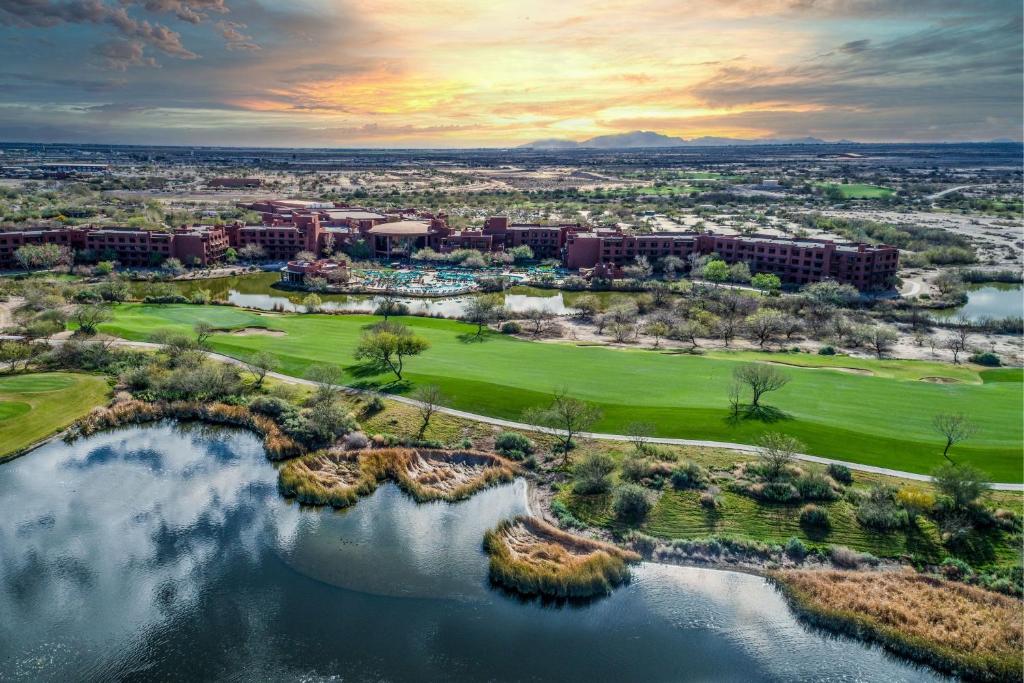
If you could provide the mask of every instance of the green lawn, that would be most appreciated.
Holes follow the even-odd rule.
[[[894,193],[892,189],[866,184],[854,184],[818,183],[817,186],[823,188],[837,188],[844,199],[873,199],[891,196]]]
[[[108,390],[108,385],[103,377],[89,375],[65,373],[43,373],[9,376],[0,376],[0,461],[30,445],[62,429],[97,406],[105,403]]]
[[[974,369],[929,362],[895,361],[878,362],[800,354],[712,354],[706,357],[650,351],[535,343],[494,334],[475,342],[470,325],[443,319],[406,318],[402,321],[430,340],[432,349],[408,362],[405,385],[389,385],[390,376],[368,373],[354,363],[351,354],[364,327],[381,319],[370,316],[259,314],[229,307],[126,304],[117,307],[114,320],[102,326],[103,331],[136,340],[147,340],[155,330],[170,326],[187,332],[196,320],[206,320],[217,328],[268,327],[287,333],[283,336],[216,334],[210,341],[215,350],[240,358],[264,349],[278,356],[286,373],[300,376],[312,363],[327,362],[344,366],[352,384],[367,386],[381,384],[386,391],[408,392],[419,383],[440,385],[451,407],[507,419],[519,419],[524,408],[545,403],[553,390],[566,385],[574,396],[597,404],[605,413],[595,430],[622,433],[633,420],[654,423],[660,436],[752,443],[765,430],[782,430],[804,440],[810,453],[925,474],[942,463],[940,438],[931,425],[937,412],[967,412],[980,428],[975,437],[953,451],[960,459],[978,464],[996,481],[1023,482],[1021,384],[1007,381],[984,382]],[[736,362],[755,358],[786,362],[791,383],[764,401],[783,413],[778,421],[728,420],[727,391]],[[873,374],[853,374],[834,369],[795,367],[796,363],[863,369]],[[921,377],[949,377],[960,381],[948,384],[921,381]]]

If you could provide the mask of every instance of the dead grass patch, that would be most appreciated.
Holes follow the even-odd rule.
[[[1021,680],[1024,639],[1021,616],[1024,605],[1020,600],[978,588],[914,573],[786,570],[770,574],[801,615],[817,625],[879,643],[896,653],[964,678],[989,681]]]
[[[373,492],[382,481],[390,479],[418,502],[441,500],[452,502],[465,499],[481,489],[498,483],[511,481],[519,471],[516,465],[496,455],[475,451],[452,451],[396,448],[392,449],[372,449],[348,452],[335,449],[320,451],[289,461],[279,470],[279,487],[283,494],[304,503],[329,505],[338,508],[349,507],[360,498]]]
[[[526,595],[539,595],[558,598],[585,598],[606,594],[629,579],[628,563],[639,561],[641,556],[613,545],[569,534],[536,518],[521,516],[503,522],[485,535],[484,546],[490,557],[490,574],[492,581],[510,590]]]

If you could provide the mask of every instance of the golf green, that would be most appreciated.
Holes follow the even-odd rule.
[[[65,373],[38,373],[0,377],[0,461],[61,429],[87,413],[96,406],[104,403],[108,392],[108,386],[105,378],[92,375]]]
[[[966,412],[979,428],[975,436],[952,450],[955,458],[978,465],[996,481],[1022,482],[1022,384],[1008,380],[1011,370],[984,384],[976,369],[933,362],[870,360],[800,354],[710,354],[705,357],[648,350],[627,350],[525,341],[493,333],[477,340],[473,326],[450,320],[407,317],[401,321],[432,342],[428,352],[407,361],[406,382],[395,386],[390,375],[373,372],[355,363],[351,353],[365,327],[379,321],[379,317],[255,313],[231,307],[127,304],[118,306],[113,320],[101,326],[104,332],[144,341],[161,327],[187,331],[201,319],[225,331],[210,338],[214,350],[241,358],[264,349],[279,358],[284,373],[299,376],[314,363],[332,363],[344,367],[350,384],[406,393],[419,384],[438,384],[451,407],[496,417],[518,420],[525,408],[547,403],[553,390],[566,386],[573,396],[600,406],[604,414],[594,431],[621,433],[635,420],[654,424],[658,436],[752,443],[766,430],[784,431],[803,440],[812,454],[925,474],[941,464],[943,440],[931,424],[935,413]],[[773,419],[729,419],[727,392],[736,363],[755,359],[780,363],[791,383],[762,400],[778,412]],[[272,336],[250,330],[244,335],[226,331],[267,327],[285,333]]]

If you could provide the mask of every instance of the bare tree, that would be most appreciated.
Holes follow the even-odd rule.
[[[767,477],[772,480],[776,480],[784,473],[786,468],[804,448],[803,444],[798,440],[790,436],[776,432],[767,432],[760,437],[757,443],[759,456],[765,465]]]
[[[644,453],[647,449],[647,440],[654,434],[655,426],[651,423],[635,421],[628,424],[626,428],[626,432],[638,453]]]
[[[466,321],[477,325],[476,338],[481,337],[485,328],[491,323],[496,321],[501,314],[503,306],[502,300],[494,296],[478,296],[471,299],[467,305],[463,316]]]
[[[731,416],[734,418],[738,417],[740,412],[742,395],[742,384],[735,380],[731,382],[728,392]]]
[[[964,317],[958,318],[953,327],[952,333],[946,340],[945,344],[948,349],[952,351],[954,364],[959,364],[959,355],[967,350],[970,330],[970,322]]]
[[[949,462],[955,464],[948,454],[953,446],[968,439],[977,432],[977,427],[968,417],[961,413],[939,413],[932,418],[934,427],[946,440],[943,455]]]
[[[759,401],[764,394],[778,390],[785,386],[789,381],[789,377],[780,371],[775,366],[759,363],[746,363],[735,368],[733,374],[734,381],[748,387],[752,391],[751,409],[760,407]]]
[[[891,328],[884,326],[869,325],[861,328],[861,337],[864,343],[874,351],[878,359],[882,359],[898,339],[897,333]]]
[[[443,394],[438,386],[432,384],[418,387],[412,396],[418,402],[417,409],[421,419],[421,424],[417,436],[418,439],[422,439],[426,431],[429,427],[432,417],[437,411],[444,398]]]
[[[573,446],[573,438],[598,421],[602,414],[600,410],[592,405],[570,396],[567,387],[555,391],[551,403],[545,407],[529,409],[523,413],[525,421],[542,427],[558,440],[559,448],[563,454],[562,465],[568,464],[568,455]]]
[[[265,351],[261,351],[256,353],[244,362],[246,369],[254,377],[254,388],[259,389],[264,381],[267,374],[274,371],[279,367],[279,363],[273,355]]]
[[[552,320],[554,316],[551,312],[544,309],[531,309],[523,312],[523,319],[529,323],[533,336],[539,336],[544,330],[548,322]]]
[[[765,309],[748,316],[745,321],[747,330],[752,340],[757,342],[762,349],[776,338],[782,332],[784,315],[777,311]]]
[[[309,367],[304,376],[316,384],[315,402],[320,403],[333,402],[342,391],[343,371],[338,366],[326,364],[316,364]]]

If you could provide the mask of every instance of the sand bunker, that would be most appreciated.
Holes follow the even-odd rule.
[[[849,374],[868,376],[874,376],[874,372],[866,369],[837,366],[814,366],[802,365],[795,363],[789,363],[781,361],[776,361],[761,361],[767,363],[811,370],[827,370],[841,372]]]
[[[954,378],[938,376],[929,376],[920,378],[920,381],[941,384],[953,384],[958,383],[961,381]]]
[[[362,496],[372,493],[382,481],[391,480],[419,502],[438,500],[454,501],[466,498],[482,488],[501,482],[511,481],[519,470],[513,463],[495,455],[473,451],[449,451],[429,449],[372,449],[350,452],[333,449],[297,458],[285,464],[279,472],[279,487],[283,493],[305,503],[329,505],[340,508],[352,505]]]
[[[563,598],[579,598],[607,594],[616,586],[629,580],[628,563],[641,560],[638,555],[609,544],[569,534],[536,518],[523,516],[503,522],[485,535],[485,548],[491,557],[490,572],[492,581],[518,593]]]
[[[231,334],[238,336],[269,336],[276,337],[287,336],[284,331],[255,327],[246,327],[232,332]]]

